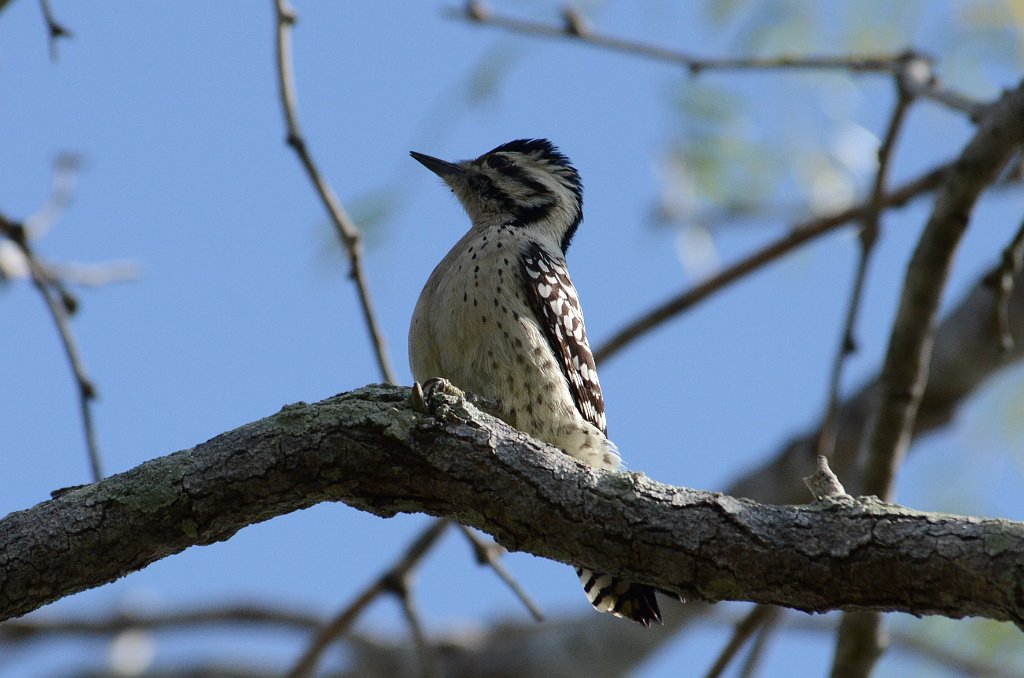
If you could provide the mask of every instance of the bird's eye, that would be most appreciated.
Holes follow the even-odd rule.
[[[497,169],[501,169],[509,167],[512,163],[508,158],[502,155],[492,155],[487,158],[486,162],[488,166]]]

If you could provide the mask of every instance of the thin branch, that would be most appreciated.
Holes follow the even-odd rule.
[[[364,317],[382,376],[388,383],[397,383],[386,349],[386,344],[374,309],[362,263],[361,233],[345,210],[313,160],[307,144],[300,130],[297,115],[297,108],[291,51],[291,31],[297,17],[285,0],[274,0],[276,15],[276,47],[279,94],[287,129],[286,143],[294,150],[325,207],[336,230],[350,262],[350,276],[356,285]]]
[[[1024,220],[1011,242],[1003,251],[1001,264],[997,270],[993,272],[992,281],[996,288],[995,322],[1001,348],[1004,354],[1010,354],[1014,348],[1014,341],[1011,329],[1009,313],[1009,300],[1015,285],[1015,279],[1024,267]]]
[[[987,106],[949,88],[932,72],[932,58],[911,49],[896,53],[855,57],[818,55],[808,56],[785,55],[770,57],[715,58],[700,57],[677,50],[596,32],[575,8],[568,6],[563,10],[563,24],[559,25],[495,15],[481,0],[468,0],[462,9],[448,8],[445,12],[450,16],[514,32],[545,37],[575,40],[592,46],[665,62],[685,68],[694,76],[704,71],[765,70],[843,70],[852,72],[892,74],[909,73],[914,77],[906,84],[912,96],[930,99],[951,109],[968,114],[973,121],[984,115]]]
[[[269,604],[242,604],[213,605],[205,608],[152,613],[116,612],[97,618],[63,617],[36,615],[0,624],[0,643],[22,644],[36,640],[50,642],[87,637],[106,637],[132,629],[161,630],[197,630],[208,626],[243,627],[251,631],[302,632],[314,631],[323,627],[325,620],[318,614],[297,609],[276,607]],[[1007,662],[998,663],[968,656],[952,650],[947,644],[916,633],[895,628],[890,631],[892,651],[969,676],[996,678],[1024,678],[1024,672],[1007,667]],[[779,622],[762,626],[745,661],[748,666],[759,647],[783,623],[787,631],[834,635],[837,626],[832,618],[785,613],[777,618]],[[702,623],[735,627],[741,620],[708,606],[700,618]],[[468,647],[460,630],[435,638],[433,645],[438,648]],[[351,634],[357,643],[370,644],[383,650],[377,643],[386,643],[391,652],[404,652],[389,638],[377,641],[370,637]],[[509,625],[501,622],[490,628],[491,633],[509,635]],[[541,630],[547,633],[547,643],[557,642],[551,636],[557,632],[551,624]],[[590,621],[597,617],[586,611],[580,619]],[[738,675],[749,678],[750,674],[745,665]],[[518,632],[528,627],[520,625],[513,628]],[[620,645],[614,651],[625,651]]]
[[[459,525],[460,529],[470,543],[473,548],[475,556],[479,564],[490,566],[500,578],[510,589],[523,604],[537,622],[544,622],[544,616],[539,608],[526,591],[511,575],[500,561],[500,555],[504,550],[497,543],[486,541],[475,532],[463,525]]]
[[[50,6],[49,0],[40,0],[40,4],[47,28],[51,62],[57,62],[57,43],[59,39],[73,37],[71,31],[57,21]]]
[[[774,618],[761,625],[757,631],[748,653],[742,665],[738,674],[738,678],[752,678],[754,675],[760,662],[764,657],[768,642],[779,627],[782,615],[776,615]]]
[[[989,104],[977,101],[959,92],[949,89],[934,72],[932,60],[909,51],[895,74],[898,79],[902,95],[912,98],[924,98],[932,100],[952,110],[966,113],[972,121],[977,122],[988,112]]]
[[[289,630],[305,633],[322,629],[326,622],[322,616],[296,609],[276,607],[268,604],[229,604],[208,607],[157,613],[124,611],[97,618],[49,617],[45,615],[34,615],[0,624],[0,642],[13,643],[49,639],[55,636],[110,636],[129,630],[188,630],[209,626],[248,625],[264,628],[273,625],[278,631]]]
[[[36,257],[23,225],[12,221],[0,213],[0,232],[17,245],[24,255],[34,285],[42,296],[53,319],[64,348],[74,378],[76,382],[85,439],[93,480],[98,481],[103,477],[101,460],[95,433],[91,404],[97,395],[95,387],[85,372],[74,336],[71,331],[69,315],[73,306],[73,297],[63,292],[62,286],[48,276],[44,268]]]
[[[732,660],[754,634],[766,624],[770,622],[778,616],[780,609],[773,606],[756,605],[736,624],[732,635],[713,665],[706,674],[706,678],[719,678]]]
[[[833,214],[817,217],[798,224],[784,237],[768,245],[695,286],[651,309],[632,321],[599,346],[594,353],[597,362],[606,361],[635,340],[732,283],[814,239],[856,220],[864,218],[870,208],[870,200]],[[941,165],[906,183],[883,197],[881,204],[886,208],[903,206],[913,199],[939,186],[950,165]]]
[[[428,640],[419,614],[412,600],[411,588],[408,583],[408,572],[399,579],[393,581],[391,590],[399,599],[404,616],[410,629],[420,666],[420,672],[423,678],[434,678],[438,674],[433,649]]]
[[[855,284],[848,313],[843,346],[836,358],[833,371],[828,410],[825,419],[822,440],[826,446],[818,452],[829,457],[834,449],[836,419],[842,368],[846,358],[854,347],[853,329],[865,280],[867,266],[878,236],[881,211],[880,201],[885,189],[890,161],[895,142],[913,100],[905,85],[909,75],[895,78],[897,97],[886,133],[879,150],[879,165],[875,174],[870,208],[865,217],[860,235],[861,250]],[[874,664],[884,652],[886,640],[881,628],[882,621],[880,613],[845,612],[837,634],[832,678],[842,678],[847,675],[869,675]]]
[[[1000,663],[996,657],[991,657],[987,660],[971,658],[952,650],[948,642],[935,641],[919,634],[895,628],[889,632],[890,649],[946,669],[951,669],[965,676],[1000,678],[1024,678],[1024,671],[1011,668],[1004,663]],[[815,618],[804,615],[785,614],[785,630],[792,631],[835,634],[839,625],[828,619]]]
[[[410,572],[414,569],[442,535],[451,522],[446,519],[438,519],[433,521],[409,546],[404,554],[384,573],[365,589],[341,612],[317,634],[307,649],[288,674],[288,678],[306,678],[313,675],[324,651],[336,640],[347,633],[353,623],[368,605],[382,594],[396,591],[396,583],[403,585]],[[410,624],[415,637],[418,627],[418,620],[411,620]],[[426,660],[423,667],[431,665],[432,661]],[[403,597],[403,610],[407,604]]]
[[[890,160],[896,139],[908,112],[912,100],[897,77],[896,85],[897,97],[888,127],[878,150],[878,166],[859,235],[860,249],[858,263],[839,347],[834,358],[829,382],[827,406],[823,421],[817,454],[829,457],[834,449],[836,431],[836,419],[843,371],[846,361],[856,350],[855,327],[863,294],[868,266],[877,241]]]
[[[888,647],[888,635],[884,629],[881,614],[871,611],[848,611],[843,614],[836,634],[837,642],[830,674],[830,678],[870,678],[878,661]]]
[[[448,8],[445,12],[450,16],[515,32],[547,37],[573,39],[590,45],[674,64],[685,68],[695,75],[706,70],[776,70],[839,69],[857,72],[893,73],[898,62],[905,57],[905,53],[876,55],[860,57],[838,56],[794,56],[731,58],[702,58],[676,50],[596,32],[583,21],[577,12],[571,9],[566,10],[563,25],[550,24],[494,14],[484,3],[477,0],[468,0],[462,9]]]

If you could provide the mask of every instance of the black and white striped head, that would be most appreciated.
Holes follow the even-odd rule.
[[[567,158],[547,139],[519,139],[504,144],[474,159],[453,163],[412,151],[412,156],[445,181],[458,198],[475,226],[487,227],[499,223],[532,230],[538,238],[549,238],[564,254],[582,219],[582,184],[578,173]]]

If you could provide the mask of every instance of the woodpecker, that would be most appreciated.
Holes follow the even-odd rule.
[[[442,179],[457,197],[472,222],[469,230],[433,270],[416,304],[409,333],[409,357],[412,372],[418,383],[441,377],[495,405],[499,418],[588,465],[604,470],[621,467],[619,452],[607,436],[605,406],[592,352],[589,348],[579,298],[568,273],[565,254],[582,220],[582,184],[576,168],[546,139],[520,139],[501,145],[473,160],[450,162],[413,151],[410,155]],[[590,603],[598,610],[648,625],[661,621],[654,588],[577,567],[577,573]]]

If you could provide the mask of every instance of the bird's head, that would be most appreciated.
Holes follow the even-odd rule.
[[[458,198],[475,226],[489,227],[495,224],[511,224],[519,228],[533,229],[539,238],[550,238],[564,254],[582,218],[582,186],[579,174],[564,155],[547,139],[520,139],[503,144],[474,159],[457,162],[450,162],[413,151],[411,156],[442,178]]]

